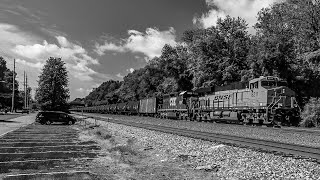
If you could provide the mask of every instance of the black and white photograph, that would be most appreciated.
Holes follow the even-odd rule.
[[[305,180],[320,180],[320,0],[0,0],[0,179],[7,180],[220,180]]]

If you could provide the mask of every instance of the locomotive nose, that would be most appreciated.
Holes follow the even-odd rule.
[[[295,96],[295,92],[287,87],[285,86],[281,86],[283,87],[279,87],[273,88],[274,93],[278,96],[286,96],[290,97]]]

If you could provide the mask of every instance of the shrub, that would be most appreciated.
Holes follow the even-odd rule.
[[[306,104],[302,113],[301,114],[302,121],[300,122],[300,126],[307,127],[320,127],[320,98],[311,98],[307,104]]]

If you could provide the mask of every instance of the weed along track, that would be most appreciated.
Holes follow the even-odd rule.
[[[86,166],[94,158],[98,157],[100,148],[95,142],[91,141],[84,142],[78,139],[78,130],[73,129],[71,126],[55,125],[46,126],[46,125],[31,124],[0,137],[0,178],[7,179],[65,179],[69,178],[78,179],[95,179],[93,175],[89,173]]]

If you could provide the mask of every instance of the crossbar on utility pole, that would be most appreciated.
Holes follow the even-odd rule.
[[[14,62],[13,75],[13,81],[12,85],[13,83],[12,97],[12,105],[11,112],[15,111],[14,110],[14,101],[15,87],[15,60],[14,58]]]

